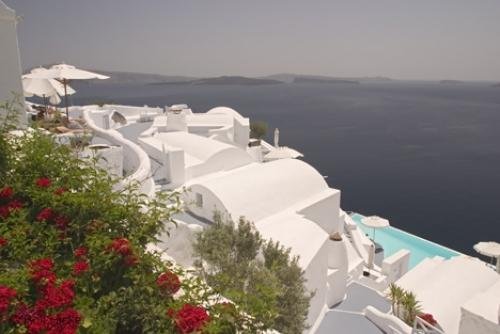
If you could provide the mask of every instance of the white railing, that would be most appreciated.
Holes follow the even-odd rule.
[[[394,315],[383,312],[372,306],[367,306],[364,310],[364,314],[366,318],[372,322],[386,333],[391,334],[413,334],[413,329],[400,319]]]
[[[437,327],[432,325],[426,321],[421,318],[417,316],[415,320],[412,333],[415,334],[445,334],[445,332]]]
[[[125,158],[128,166],[132,166],[133,169],[131,174],[122,180],[122,184],[125,185],[131,184],[135,182],[139,182],[141,192],[149,196],[154,196],[155,190],[155,184],[151,174],[151,163],[147,154],[135,143],[127,139],[119,132],[113,129],[104,129],[96,125],[91,115],[92,110],[96,110],[97,106],[85,106],[83,109],[83,116],[89,128],[98,136],[106,140],[112,144],[122,146]]]

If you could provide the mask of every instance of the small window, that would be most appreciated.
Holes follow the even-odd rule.
[[[198,193],[196,193],[196,206],[201,208],[202,206],[203,208],[203,198],[202,194]]]

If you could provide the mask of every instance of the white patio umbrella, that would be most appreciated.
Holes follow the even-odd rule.
[[[55,65],[45,71],[35,73],[31,73],[27,75],[28,78],[41,79],[55,79],[64,85],[64,91],[66,110],[66,114],[69,119],[67,92],[67,87],[70,80],[78,80],[101,79],[108,79],[109,77],[104,75],[76,68],[75,66],[64,64]]]
[[[475,251],[485,256],[496,259],[496,269],[500,274],[500,243],[499,243],[491,241],[489,242],[480,242],[474,245],[473,247]]]
[[[294,149],[284,146],[280,147],[278,147],[273,149],[267,154],[264,156],[264,160],[268,161],[281,159],[294,158],[303,157],[303,154]]]
[[[279,146],[279,129],[277,128],[275,128],[274,133],[274,145],[277,149]]]
[[[378,229],[388,227],[390,224],[388,220],[380,217],[378,216],[368,216],[370,217],[366,217],[362,218],[361,223],[364,225],[373,229],[373,236],[372,238],[375,243],[375,230]]]
[[[54,79],[44,79],[30,78],[31,74],[39,75],[48,70],[44,68],[35,68],[28,74],[22,76],[22,81],[24,93],[25,97],[30,97],[34,95],[38,96],[43,98],[45,106],[47,105],[47,97],[51,104],[58,104],[62,101],[58,96],[64,94],[64,87],[61,83]],[[76,91],[72,88],[68,86],[66,90],[68,95],[73,95]]]

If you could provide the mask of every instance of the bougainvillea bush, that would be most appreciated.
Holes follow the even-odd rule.
[[[244,332],[253,319],[239,313],[233,304],[223,302],[198,279],[161,260],[158,255],[146,252],[146,245],[155,241],[155,236],[170,223],[171,214],[178,209],[177,195],[173,193],[160,195],[153,201],[140,194],[135,186],[117,187],[119,180],[112,179],[103,171],[96,169],[94,161],[80,161],[69,147],[54,144],[53,138],[35,131],[20,137],[10,136],[4,123],[0,125],[0,252],[0,333],[199,333],[227,333]]]

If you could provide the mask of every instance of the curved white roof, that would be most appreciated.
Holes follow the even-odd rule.
[[[161,144],[165,144],[167,148],[178,148],[184,150],[186,168],[203,164],[207,167],[206,172],[217,170],[228,170],[253,163],[251,156],[245,151],[235,147],[235,146],[194,134],[178,131],[180,132],[163,132],[151,138],[141,138],[141,141],[147,142],[151,145],[155,146],[158,150],[162,150]]]
[[[229,115],[235,117],[242,117],[238,112],[231,108],[222,106],[217,107],[213,108],[206,112],[208,114],[222,114]]]
[[[279,213],[260,221],[255,224],[260,234],[266,239],[275,241],[279,241],[281,245],[292,249],[292,255],[299,255],[299,265],[303,268],[307,268],[312,260],[318,253],[328,239],[328,234],[317,224],[299,215],[292,213]],[[288,233],[282,233],[285,225]]]
[[[244,162],[250,162],[251,160],[250,156],[244,151],[233,146],[222,142],[186,132],[178,132],[166,132],[160,133],[155,137],[170,146],[171,146],[183,149],[188,154],[201,161],[206,161],[217,154],[226,151],[232,151],[232,158],[239,160],[243,159]]]
[[[206,112],[206,114],[214,115],[215,114],[219,114],[224,115],[231,116],[231,118],[237,119],[241,122],[248,124],[249,124],[249,119],[243,116],[233,109],[228,107],[220,106],[221,107],[217,107],[213,108]]]
[[[196,180],[189,185],[194,190],[197,186],[209,189],[224,205],[228,213],[237,216],[244,216],[252,221],[256,221],[282,211],[321,193],[331,191],[324,179],[313,167],[302,161],[294,159],[284,159],[265,163],[256,163],[235,169],[223,174],[209,178]]]

